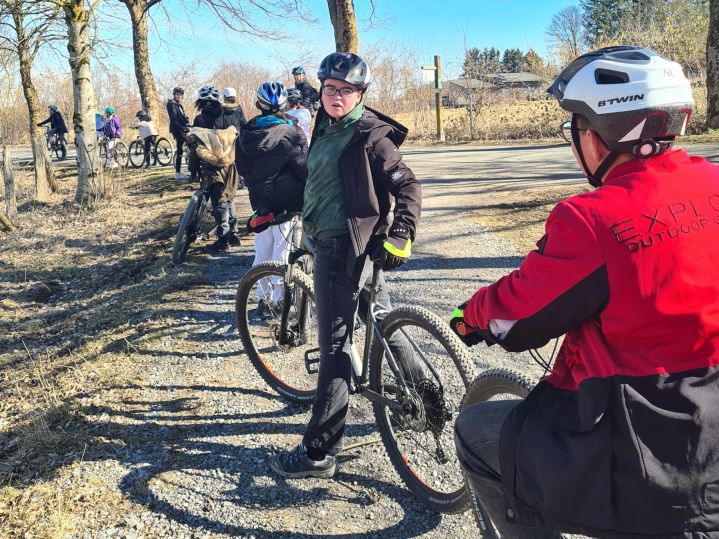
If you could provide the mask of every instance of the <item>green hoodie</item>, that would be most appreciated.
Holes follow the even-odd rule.
[[[364,106],[360,103],[348,114],[337,123],[329,125],[329,116],[317,130],[313,139],[307,162],[308,168],[308,176],[304,194],[303,229],[306,235],[315,235],[322,231],[336,231],[347,230],[347,213],[338,161],[341,153],[350,141],[364,112]]]

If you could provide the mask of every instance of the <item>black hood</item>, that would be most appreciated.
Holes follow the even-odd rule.
[[[257,125],[256,120],[264,116],[257,116],[244,125],[240,134],[240,144],[244,152],[252,157],[260,157],[276,147],[281,141],[289,138],[296,132],[297,128],[293,125],[285,123],[278,123],[268,126],[261,126]]]

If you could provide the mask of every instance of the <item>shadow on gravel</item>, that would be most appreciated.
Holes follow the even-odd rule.
[[[500,268],[514,269],[520,266],[525,257],[519,256],[495,257],[449,257],[428,256],[424,257],[418,257],[412,260],[411,265],[407,267],[407,270],[446,270],[469,269],[502,269]],[[438,276],[427,276],[426,280],[436,280]]]

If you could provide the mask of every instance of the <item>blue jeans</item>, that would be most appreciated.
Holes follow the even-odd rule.
[[[504,421],[511,411],[520,401],[516,400],[487,401],[474,404],[467,408],[458,416],[455,426],[455,443],[460,464],[465,476],[472,503],[472,509],[477,513],[477,501],[481,504],[485,514],[491,519],[503,539],[559,539],[561,535],[545,528],[524,526],[508,522],[505,517],[505,507],[499,459],[499,441],[501,429]]]
[[[312,409],[312,414],[303,439],[304,446],[332,454],[340,453],[348,409],[350,381],[352,375],[351,354],[355,317],[359,307],[366,310],[371,276],[360,293],[358,279],[367,258],[355,256],[349,232],[337,234],[319,234],[314,238],[315,252],[313,274],[320,354],[318,385]],[[411,344],[397,331],[389,341],[393,355],[402,363],[404,374],[418,381],[423,377],[422,368],[417,364]],[[392,310],[388,286],[380,273],[376,301],[386,311]]]

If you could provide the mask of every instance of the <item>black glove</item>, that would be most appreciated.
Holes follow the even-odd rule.
[[[466,323],[464,319],[464,310],[467,304],[467,301],[456,308],[453,312],[449,324],[454,333],[457,334],[464,344],[470,347],[482,342],[484,339],[480,332],[475,328]]]
[[[377,264],[385,271],[389,271],[397,268],[405,263],[411,255],[412,242],[410,238],[410,234],[408,229],[401,225],[393,225],[390,230],[388,238],[383,241],[373,252],[371,256],[372,261]]]

